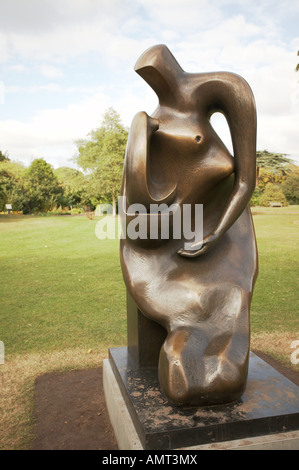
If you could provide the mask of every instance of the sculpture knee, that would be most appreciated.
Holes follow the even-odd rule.
[[[159,364],[159,378],[162,389],[172,403],[179,405],[200,405],[224,403],[238,399],[244,391],[247,376],[249,352],[247,337],[242,335],[237,340],[232,333],[221,332],[215,333],[211,328],[197,327],[180,327],[168,335],[160,351]]]

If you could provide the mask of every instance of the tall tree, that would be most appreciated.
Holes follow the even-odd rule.
[[[25,178],[26,168],[20,163],[12,161],[6,156],[6,157],[2,159],[0,157],[0,210],[4,210],[6,202],[12,204],[13,210],[18,211],[23,211],[26,206],[27,200],[27,196],[26,191],[24,186],[25,182]]]
[[[3,153],[0,149],[0,162],[5,161],[10,161],[10,160],[6,151],[5,153],[4,151],[4,155]]]
[[[266,168],[270,170],[274,173],[282,172],[286,172],[286,165],[290,163],[290,159],[286,158],[286,154],[268,152],[267,150],[257,151],[256,170],[256,185],[258,185],[259,181],[260,168]]]
[[[73,168],[67,167],[60,167],[56,169],[55,168],[54,173],[57,177],[59,182],[63,189],[63,193],[60,199],[60,205],[64,207],[66,206],[70,207],[79,204],[86,205],[90,205],[90,197],[88,185],[89,182],[87,177],[83,173],[83,172]]]
[[[92,185],[95,193],[101,194],[104,197],[111,197],[113,206],[113,215],[116,216],[116,203],[117,197],[120,193],[122,179],[123,165],[128,133],[127,129],[123,126],[120,116],[111,106],[103,116],[101,126],[88,134],[88,139],[82,141],[77,141],[78,154],[75,160],[82,169],[90,172]]]
[[[29,206],[28,211],[31,212],[48,211],[59,202],[59,198],[63,192],[62,188],[59,184],[58,180],[53,171],[51,165],[41,158],[33,161],[27,171],[26,176],[26,186],[29,197]]]
[[[299,173],[294,173],[289,175],[283,183],[282,186],[282,190],[287,199],[290,204],[299,204]]]

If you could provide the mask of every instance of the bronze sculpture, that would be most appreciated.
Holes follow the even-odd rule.
[[[184,240],[171,237],[167,240],[162,238],[131,239],[127,237],[121,240],[121,266],[130,301],[137,305],[141,322],[145,320],[161,326],[165,334],[155,346],[149,346],[149,356],[158,354],[158,371],[161,388],[172,403],[179,405],[200,405],[225,403],[240,398],[246,385],[249,358],[250,336],[249,310],[257,271],[257,252],[254,230],[248,204],[255,185],[256,131],[256,113],[253,95],[246,81],[238,75],[226,72],[204,73],[186,73],[165,45],[157,45],[147,50],[136,63],[135,70],[155,91],[159,99],[159,106],[150,117],[145,112],[137,113],[132,123],[129,136],[124,167],[122,193],[127,226],[137,215],[127,209],[138,202],[148,210],[140,216],[150,219],[149,207],[164,204],[181,207],[185,204],[203,204],[203,238],[187,250],[184,246]],[[210,116],[217,111],[222,112],[226,117],[231,133],[234,155],[231,155],[210,124]],[[149,332],[143,330],[140,343],[148,341]],[[156,213],[160,224],[163,211]],[[194,214],[191,221],[194,226]]]

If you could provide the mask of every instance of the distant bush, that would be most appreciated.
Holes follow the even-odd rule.
[[[271,203],[279,203],[283,206],[288,206],[288,202],[281,188],[281,187],[271,184],[270,184],[266,186],[266,187],[263,194],[261,196],[259,201],[259,205],[262,206],[269,207]]]
[[[297,174],[292,175],[292,174],[286,178],[282,185],[282,190],[287,199],[290,204],[299,204],[299,175]]]
[[[74,209],[70,209],[72,210],[70,211],[72,215],[76,215],[81,214],[85,212],[84,209],[80,208],[72,208]]]
[[[260,198],[262,193],[260,189],[257,186],[254,191],[250,200],[249,206],[258,206],[260,203]]]
[[[40,217],[45,217],[53,215],[49,212],[38,212],[36,215]]]
[[[64,215],[71,215],[71,213],[67,208],[63,208],[60,207],[56,208],[55,208],[48,211],[42,212],[38,212],[37,216],[47,216]]]
[[[52,208],[48,213],[51,215],[65,215],[69,214],[70,216],[70,209],[69,211],[68,207],[63,207],[59,206],[59,207]]]
[[[23,215],[23,212],[21,211],[10,211],[10,214],[13,215]],[[0,211],[0,214],[3,215],[7,215],[8,213],[8,211]]]

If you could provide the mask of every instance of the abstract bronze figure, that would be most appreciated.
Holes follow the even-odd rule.
[[[254,97],[246,81],[238,75],[226,72],[204,73],[185,73],[165,45],[157,45],[147,50],[136,63],[135,70],[152,88],[159,98],[159,105],[151,117],[142,111],[135,116],[130,130],[125,161],[122,192],[127,225],[136,215],[128,212],[128,207],[136,203],[143,204],[147,209],[154,204],[175,204],[181,207],[185,204],[203,204],[203,239],[186,250],[183,239],[167,239],[131,239],[127,237],[121,240],[121,264],[128,293],[144,317],[158,323],[166,330],[159,356],[158,371],[161,388],[171,402],[177,405],[207,405],[224,403],[239,399],[246,385],[249,358],[250,336],[249,310],[257,271],[257,250],[253,225],[248,203],[255,187],[256,129],[256,114]],[[222,112],[226,118],[231,132],[234,156],[231,155],[210,124],[210,116],[217,111]],[[141,217],[150,218],[152,214],[146,213]],[[143,332],[146,341],[147,331]]]

